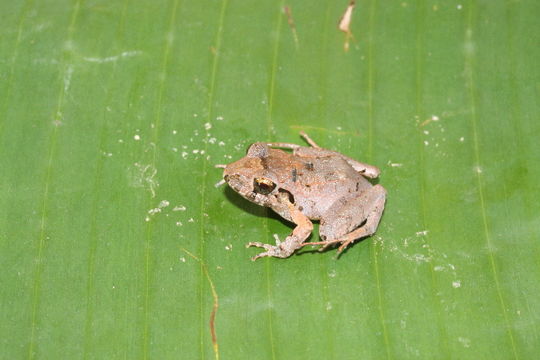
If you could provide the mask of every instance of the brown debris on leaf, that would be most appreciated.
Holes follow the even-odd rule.
[[[292,12],[290,7],[288,6],[283,6],[283,11],[287,17],[287,21],[289,26],[291,29],[295,43],[295,46],[298,47],[298,42],[299,44],[298,37],[296,27],[292,16]]]
[[[338,26],[339,30],[345,33],[344,51],[347,52],[349,49],[350,38],[354,39],[353,35],[350,29],[350,25],[353,11],[355,6],[355,0],[351,0],[339,22]]]

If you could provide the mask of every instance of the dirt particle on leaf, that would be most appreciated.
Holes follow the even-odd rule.
[[[298,37],[296,27],[296,26],[293,19],[292,12],[290,6],[284,6],[283,9],[284,12],[287,17],[287,21],[290,28],[292,32],[294,40],[296,47],[298,47],[298,42],[299,44]]]

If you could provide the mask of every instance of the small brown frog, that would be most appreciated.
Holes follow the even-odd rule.
[[[364,178],[377,178],[380,171],[376,167],[361,163],[337,152],[320,148],[305,132],[299,133],[311,147],[287,143],[271,143],[257,142],[250,146],[245,157],[228,165],[217,165],[216,167],[224,168],[223,177],[229,186],[249,201],[270,208],[287,220],[297,224],[291,234],[282,242],[276,238],[276,245],[253,242],[248,243],[246,247],[255,246],[267,250],[255,256],[252,260],[267,256],[287,258],[296,250],[306,245],[323,245],[322,250],[337,243],[341,244],[338,251],[340,254],[353,241],[373,234],[376,230],[384,209],[386,194],[386,190],[380,185],[373,185]],[[314,228],[311,220],[320,220],[319,234],[323,241],[305,243]],[[292,153],[280,149],[292,149]]]

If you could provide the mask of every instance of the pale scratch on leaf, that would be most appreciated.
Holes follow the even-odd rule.
[[[156,178],[157,172],[156,168],[150,164],[146,165],[138,163],[134,163],[134,169],[131,170],[130,178],[131,182],[131,186],[136,187],[140,187],[147,188],[150,192],[153,199],[155,196],[155,191],[159,184]]]
[[[344,50],[347,52],[349,49],[349,43],[351,38],[354,39],[353,35],[350,29],[350,25],[352,18],[352,14],[355,6],[355,2],[354,0],[349,2],[349,4],[339,22],[338,29],[346,34],[344,45]]]
[[[209,274],[208,269],[205,263],[199,258],[181,246],[180,249],[192,258],[201,264],[204,273],[209,283],[211,289],[213,300],[214,301],[212,311],[210,315],[209,326],[212,339],[213,351],[214,351],[215,359],[218,360],[219,358],[219,348],[217,340],[217,336],[215,328],[215,320],[219,306],[218,297],[214,284]]]
[[[64,93],[67,93],[69,89],[71,83],[71,79],[73,74],[74,69],[72,65],[68,65],[68,66],[64,75]]]
[[[88,62],[98,63],[102,63],[115,62],[123,58],[131,57],[136,56],[142,54],[142,51],[135,50],[133,51],[127,51],[120,53],[122,54],[102,58],[96,57],[83,57],[83,61],[84,60]]]
[[[295,44],[296,48],[298,48],[298,44],[299,42],[297,33],[296,26],[293,19],[292,14],[291,8],[288,6],[284,6],[283,9],[284,13],[286,14],[288,23],[291,30],[292,31]]]

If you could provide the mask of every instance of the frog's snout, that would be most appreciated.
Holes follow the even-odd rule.
[[[240,177],[240,175],[234,174],[224,174],[224,179],[231,188],[238,192],[242,192],[243,186],[244,183]]]

